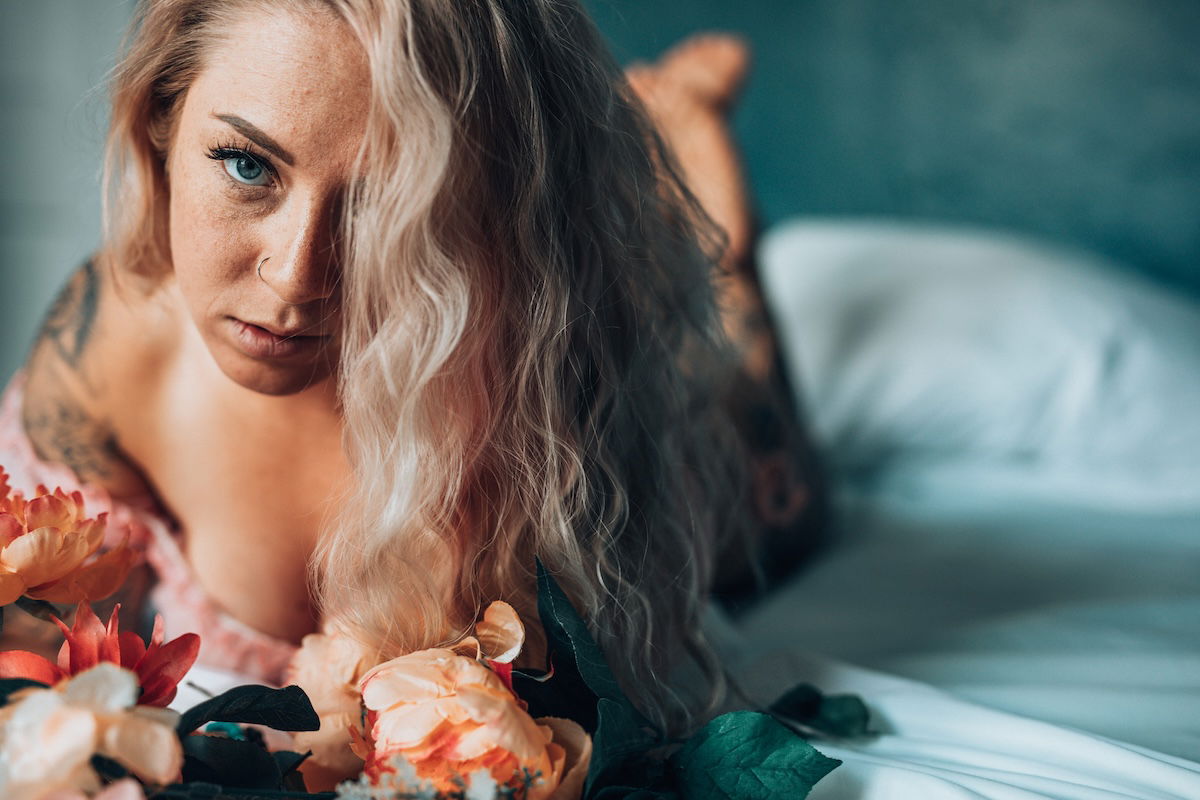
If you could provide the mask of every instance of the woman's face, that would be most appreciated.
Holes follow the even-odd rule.
[[[224,373],[241,386],[269,395],[292,394],[328,379],[337,366],[339,273],[334,244],[340,204],[350,181],[368,107],[369,76],[362,48],[345,25],[328,13],[299,14],[253,11],[244,14],[207,52],[204,67],[185,95],[167,160],[171,257],[179,292],[205,344]]]

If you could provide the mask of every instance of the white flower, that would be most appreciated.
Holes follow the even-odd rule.
[[[0,796],[8,800],[34,800],[56,790],[98,791],[100,782],[89,762],[94,753],[114,760],[139,777],[151,783],[165,784],[177,778],[182,762],[182,751],[173,727],[179,715],[166,709],[135,705],[139,691],[136,673],[105,662],[49,689],[29,689],[16,693],[0,711]]]

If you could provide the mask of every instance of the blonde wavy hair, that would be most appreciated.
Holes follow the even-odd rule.
[[[731,369],[713,305],[710,275],[720,244],[592,23],[576,0],[152,0],[141,4],[125,57],[116,70],[108,162],[108,256],[119,269],[152,276],[170,268],[164,161],[181,100],[223,27],[249,7],[268,5],[340,16],[363,44],[371,73],[371,108],[356,181],[342,217],[342,342],[339,393],[356,486],[312,558],[312,582],[325,618],[385,656],[459,639],[489,600],[508,599],[527,616],[535,615],[533,559],[540,558],[583,613],[628,693],[653,720],[672,730],[686,728],[704,707],[666,678],[684,662],[700,664],[705,698],[715,703],[721,675],[704,641],[699,618],[723,537],[737,534],[735,437],[714,396]]]

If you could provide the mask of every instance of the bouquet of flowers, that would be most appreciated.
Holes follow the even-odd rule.
[[[737,711],[719,716],[686,741],[669,741],[640,714],[620,689],[582,619],[542,564],[538,564],[538,613],[547,637],[550,663],[545,672],[527,673],[512,668],[525,642],[524,626],[508,603],[493,602],[468,638],[453,647],[422,650],[374,665],[350,639],[333,634],[310,634],[292,663],[292,685],[282,688],[238,686],[181,713],[167,708],[200,650],[195,633],[164,642],[160,617],[148,642],[120,626],[120,605],[103,624],[89,605],[118,590],[136,559],[124,543],[99,554],[107,520],[86,518],[81,495],[39,487],[30,501],[12,490],[0,468],[0,617],[11,606],[58,626],[64,639],[56,662],[20,649],[0,652],[0,796],[12,800],[141,800],[274,798],[480,800],[586,800],[801,797],[840,762],[822,755],[805,740],[814,736],[851,736],[866,733],[867,710],[856,697],[825,697],[811,687],[799,687],[764,711]],[[309,792],[305,777],[345,777],[332,791]],[[271,749],[262,728],[290,733],[291,749]],[[74,623],[68,627],[57,604],[75,604]]]

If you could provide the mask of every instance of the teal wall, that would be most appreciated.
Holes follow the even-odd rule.
[[[30,341],[50,301],[67,276],[97,245],[101,227],[99,178],[108,103],[103,84],[132,9],[128,0],[52,0],[48,2],[0,0],[0,171],[0,353],[0,388],[23,362]]]
[[[585,0],[623,61],[655,55],[691,31],[714,28],[740,31],[752,41],[758,62],[736,121],[763,217],[768,223],[793,215],[873,215],[983,224],[1038,235],[1111,255],[1167,283],[1200,291],[1200,0]],[[131,7],[129,0],[0,0],[0,170],[0,382],[19,365],[37,322],[64,276],[96,245],[99,232],[98,170],[105,111],[103,80]]]
[[[719,28],[743,33],[755,48],[758,63],[735,121],[765,222],[799,214],[882,216],[981,224],[1037,235],[1109,255],[1167,283],[1200,294],[1200,2],[1190,0],[586,0],[621,61],[651,57],[691,31]]]

